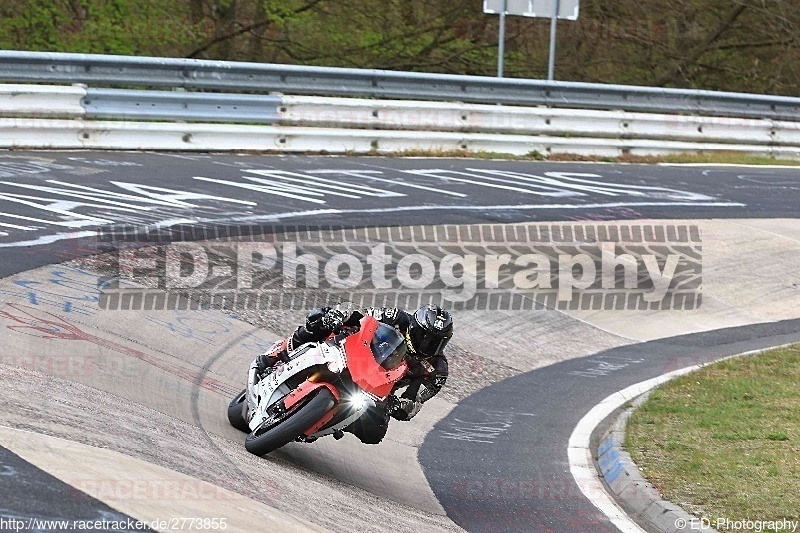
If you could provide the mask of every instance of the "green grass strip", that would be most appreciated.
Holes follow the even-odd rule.
[[[731,359],[711,365],[667,383],[654,391],[629,419],[625,446],[646,477],[660,490],[666,499],[679,505],[692,514],[714,521],[719,519],[740,520],[800,520],[800,345],[767,351],[757,355]]]

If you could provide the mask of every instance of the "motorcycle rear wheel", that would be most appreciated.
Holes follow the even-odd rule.
[[[299,406],[295,406],[277,425],[270,426],[271,419],[264,422],[246,437],[245,446],[250,453],[261,456],[277,449],[294,440],[323,417],[335,404],[335,399],[328,388],[322,386],[315,395]]]
[[[243,415],[243,411],[245,407],[245,402],[247,391],[247,389],[245,389],[235,397],[230,403],[228,407],[227,414],[229,422],[233,427],[243,432],[247,433],[251,432],[249,426]]]

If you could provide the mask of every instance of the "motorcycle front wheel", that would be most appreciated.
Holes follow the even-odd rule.
[[[247,433],[251,432],[248,424],[244,417],[244,412],[247,389],[245,389],[240,393],[230,402],[227,413],[229,422],[234,428]]]
[[[323,417],[336,404],[333,395],[327,387],[321,387],[315,395],[301,404],[295,406],[277,420],[271,418],[266,420],[247,436],[244,447],[251,453],[261,456],[277,449],[294,440]]]

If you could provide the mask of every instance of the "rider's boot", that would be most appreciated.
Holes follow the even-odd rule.
[[[266,352],[257,357],[256,362],[259,372],[263,374],[265,372],[272,369],[279,361],[288,362],[288,352],[291,339],[287,338],[277,342]]]

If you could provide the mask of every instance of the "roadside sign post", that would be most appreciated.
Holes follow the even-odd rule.
[[[512,15],[530,17],[542,17],[551,19],[550,38],[548,64],[548,81],[554,80],[557,19],[576,20],[579,12],[579,0],[484,0],[483,11],[488,14],[499,14],[498,49],[498,77],[504,77],[504,59],[506,15]]]
[[[506,15],[512,15],[525,16],[530,10],[533,3],[529,0],[484,0],[483,12],[489,14],[499,14],[498,47],[498,58],[497,77],[503,77],[504,73],[504,59],[506,24]]]
[[[548,81],[553,81],[554,77],[556,40],[557,22],[557,15],[559,12],[559,0],[553,0],[551,20],[548,67]]]
[[[498,57],[497,78],[503,78],[505,37],[505,29],[507,5],[507,0],[502,0],[502,5],[499,17],[498,47]]]

